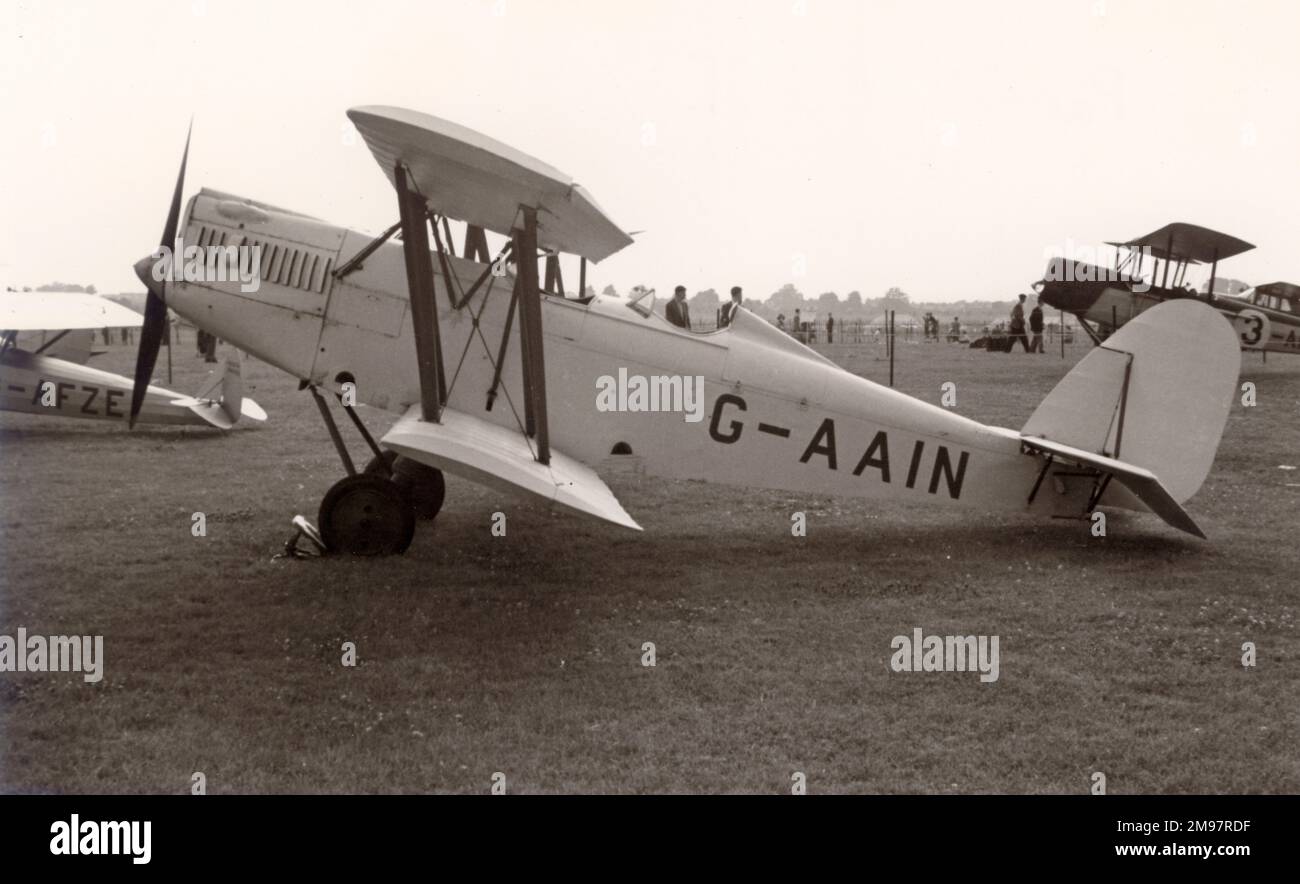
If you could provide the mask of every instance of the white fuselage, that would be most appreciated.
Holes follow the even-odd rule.
[[[124,421],[130,409],[132,379],[65,360],[37,354],[11,347],[0,353],[0,410],[89,419]],[[142,423],[151,424],[209,426],[209,422],[204,420],[185,405],[174,404],[185,399],[181,394],[156,386],[149,386],[138,420]]]
[[[597,468],[616,450],[630,450],[650,475],[831,495],[961,503],[1044,514],[1081,514],[1093,483],[1085,478],[1054,478],[1028,503],[1042,460],[1022,452],[1017,432],[986,426],[855,376],[744,310],[722,331],[698,335],[671,325],[658,315],[644,316],[618,298],[596,297],[587,302],[547,296],[542,305],[550,441],[553,448]],[[367,235],[265,206],[248,211],[249,201],[204,190],[190,202],[182,229],[186,244],[261,245],[262,277],[257,292],[242,292],[239,282],[167,282],[167,305],[202,328],[303,380],[338,391],[341,380],[354,379],[357,401],[400,413],[420,399],[402,246],[388,241],[342,280],[330,273],[371,241]],[[451,408],[514,429],[524,416],[518,332],[512,331],[501,376],[502,390],[490,412],[486,406],[511,295],[513,276],[492,279],[461,309],[454,309],[436,256],[436,299]],[[679,411],[606,410],[600,406],[601,378],[703,377],[703,420],[690,421]],[[467,290],[487,265],[449,256],[458,290]]]

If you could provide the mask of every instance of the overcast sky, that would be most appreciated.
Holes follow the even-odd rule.
[[[1219,229],[1253,242],[1258,250],[1225,263],[1220,274],[1258,282],[1300,278],[1300,3],[1100,0],[870,3],[826,0],[690,0],[681,3],[615,0],[442,0],[438,2],[74,2],[0,0],[0,283],[32,286],[53,280],[95,284],[101,291],[142,290],[130,267],[158,243],[190,115],[196,118],[186,194],[208,185],[366,230],[381,230],[397,218],[391,188],[344,114],[360,103],[404,105],[478,129],[563,170],[584,185],[625,230],[644,230],[636,244],[592,269],[596,285],[717,288],[738,284],[760,299],[790,281],[808,295],[856,290],[871,298],[898,284],[918,300],[1007,298],[1041,276],[1048,250],[1136,237],[1177,219]]]

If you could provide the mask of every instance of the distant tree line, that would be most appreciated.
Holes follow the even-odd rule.
[[[25,286],[20,289],[12,286],[5,287],[7,291],[14,292],[20,291],[25,292],[74,292],[92,294],[97,294],[96,286],[92,285],[85,286],[55,281],[51,283],[38,286],[34,289],[29,286]]]
[[[780,314],[790,321],[797,309],[805,317],[823,317],[833,313],[837,318],[873,320],[890,310],[917,319],[930,311],[946,325],[955,315],[964,323],[994,322],[1006,319],[1015,303],[1012,299],[1001,301],[963,300],[952,302],[936,302],[914,301],[910,295],[899,287],[891,287],[879,298],[865,298],[860,291],[852,290],[843,298],[831,290],[812,297],[806,296],[791,283],[787,283],[761,300],[751,292],[746,295],[745,304],[751,311],[773,323]],[[729,296],[709,287],[688,297],[692,318],[697,322],[712,321],[721,305]],[[616,297],[621,295],[613,284],[604,287],[601,294]],[[671,296],[671,292],[657,293],[660,305]]]

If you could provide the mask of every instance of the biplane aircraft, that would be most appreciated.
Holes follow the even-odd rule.
[[[167,307],[297,378],[315,400],[347,475],[329,489],[320,506],[320,533],[329,551],[369,555],[402,552],[411,541],[416,513],[435,516],[444,498],[443,472],[542,498],[561,509],[640,530],[596,471],[612,458],[634,456],[648,475],[829,495],[959,504],[1052,517],[1084,517],[1100,505],[1153,512],[1177,529],[1204,536],[1182,504],[1198,490],[1213,462],[1241,363],[1235,337],[1209,306],[1189,300],[1154,306],[1085,357],[1018,430],[991,427],[855,376],[742,308],[725,329],[699,334],[671,325],[653,309],[653,290],[634,301],[585,294],[586,266],[629,246],[631,239],[571,177],[511,147],[448,121],[401,108],[369,106],[348,112],[396,193],[398,221],[377,237],[239,196],[203,189],[181,210],[184,160],[162,240],[261,246],[263,275],[255,293],[221,282],[155,281],[156,252],[135,265],[149,290],[136,379],[137,395],[148,384]],[[355,467],[322,389],[337,396],[373,455],[365,472]],[[367,404],[402,415],[381,439],[373,438],[353,403]],[[564,285],[560,254],[577,257],[580,282],[572,297]],[[452,222],[465,226],[458,254]]]
[[[1270,352],[1300,353],[1300,287],[1280,282],[1259,286],[1238,297],[1214,293],[1218,262],[1253,249],[1254,245],[1216,231],[1185,223],[1174,223],[1128,242],[1107,242],[1116,249],[1115,265],[1109,268],[1059,257],[1051,259],[1043,279],[1033,285],[1044,304],[1075,315],[1095,342],[1100,342],[1104,336],[1153,306],[1171,299],[1197,299],[1209,304],[1225,316],[1237,332],[1242,349]],[[1192,265],[1209,265],[1210,271],[1205,293],[1188,283],[1187,273]]]
[[[142,315],[104,298],[82,293],[31,293],[3,292],[0,303],[0,410],[90,419],[123,421],[127,418],[133,385],[132,379],[84,365],[92,354],[87,331],[105,328],[136,328],[142,324]],[[232,354],[222,375],[196,397],[189,397],[157,386],[146,387],[138,418],[149,424],[213,426],[229,430],[241,416],[262,422],[267,416],[254,401],[243,397],[239,361]],[[41,332],[45,339],[38,344],[25,342],[24,335]],[[221,393],[212,398],[219,384]]]

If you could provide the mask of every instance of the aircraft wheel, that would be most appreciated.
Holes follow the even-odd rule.
[[[371,459],[363,470],[364,474],[371,475],[378,475],[382,477],[386,476],[393,472],[394,463],[398,456],[397,451],[387,450],[380,456],[376,456]]]
[[[424,520],[432,520],[438,515],[444,503],[446,490],[444,477],[441,470],[408,458],[399,456],[394,465],[394,481],[405,491],[417,518]]]
[[[319,517],[320,532],[330,552],[364,556],[400,554],[409,547],[414,533],[414,515],[410,502],[400,487],[381,476],[361,474],[343,478],[330,488],[321,503]]]
[[[445,499],[445,481],[442,471],[387,450],[383,456],[393,481],[404,491],[411,504],[417,519],[432,520],[438,515]],[[385,469],[379,458],[375,456],[364,469],[366,474],[385,475]]]

